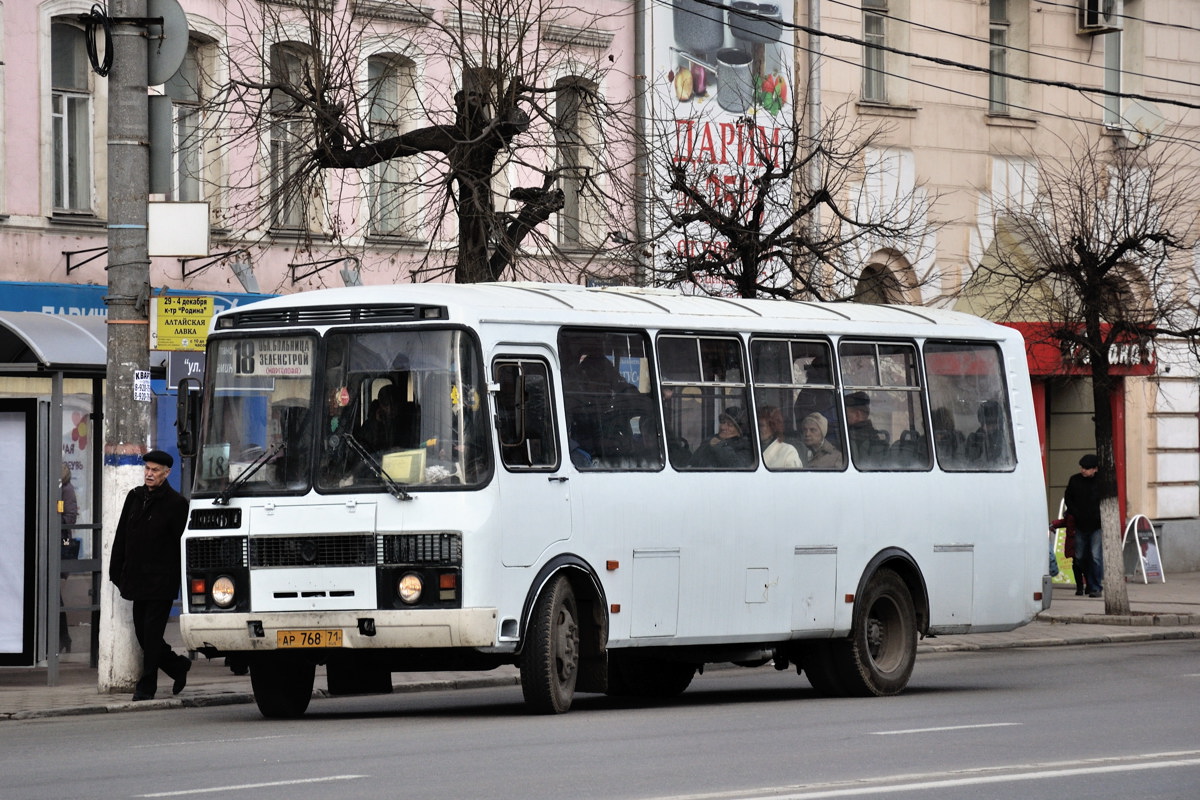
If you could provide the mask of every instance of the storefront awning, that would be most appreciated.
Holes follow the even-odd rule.
[[[107,343],[106,318],[102,316],[79,316],[69,317],[33,312],[0,311],[0,373],[61,372],[66,375],[81,376],[98,376],[104,374],[107,364]]]

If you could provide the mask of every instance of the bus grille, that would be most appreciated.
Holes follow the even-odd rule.
[[[460,566],[462,561],[462,543],[460,534],[447,532],[427,532],[429,533],[386,534],[381,537],[383,541],[383,565],[425,565]]]
[[[241,567],[246,566],[246,538],[242,536],[227,536],[221,537],[192,538],[187,541],[187,569],[215,569]]]
[[[259,537],[250,539],[250,567],[334,566],[374,566],[376,562],[375,536],[369,534],[313,536],[281,536]]]
[[[446,319],[445,308],[420,306],[409,304],[388,305],[372,305],[349,307],[306,307],[286,309],[260,310],[249,309],[226,315],[222,321],[222,327],[256,327],[286,325],[349,324],[368,322],[406,322],[433,319]]]

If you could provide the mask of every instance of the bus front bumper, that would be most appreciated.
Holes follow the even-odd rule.
[[[185,647],[194,650],[216,650],[224,653],[273,650],[289,647],[292,642],[319,641],[323,648],[340,638],[340,643],[331,646],[347,649],[380,649],[490,647],[496,644],[497,610],[490,608],[464,609],[390,610],[242,613],[227,614],[207,613],[185,613],[180,616],[180,630]],[[340,637],[328,635],[330,631],[340,631]],[[322,633],[318,640],[310,634]]]

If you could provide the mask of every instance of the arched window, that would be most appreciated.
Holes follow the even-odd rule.
[[[893,273],[886,265],[875,263],[866,266],[863,270],[856,285],[853,300],[856,302],[872,304],[888,304],[902,302],[902,294],[899,282]]]

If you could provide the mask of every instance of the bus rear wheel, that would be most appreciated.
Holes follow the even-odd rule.
[[[886,696],[898,694],[907,686],[916,660],[917,634],[915,607],[910,591],[900,576],[890,569],[882,569],[871,579],[856,605],[850,640],[840,649],[843,662],[837,674],[847,694],[855,696]]]
[[[311,699],[315,678],[315,664],[304,659],[273,657],[262,657],[254,660],[250,667],[251,685],[256,703],[262,715],[270,719],[293,719],[303,715]]]
[[[574,592],[568,580],[560,574],[553,579],[538,598],[533,610],[519,664],[523,694],[526,702],[536,713],[565,713],[571,707],[579,669],[580,649],[578,615],[578,608]]]

